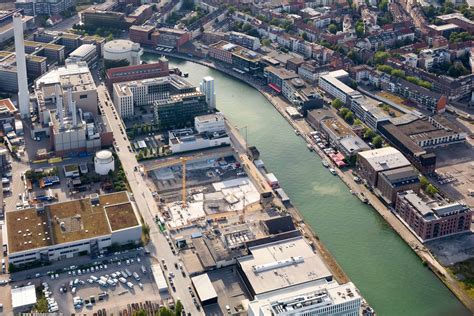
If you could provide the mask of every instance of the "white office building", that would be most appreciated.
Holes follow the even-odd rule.
[[[343,70],[339,70],[331,72],[324,75],[320,76],[319,81],[319,87],[332,96],[340,100],[345,104],[350,105],[350,100],[355,99],[361,96],[361,94],[345,84],[340,80],[345,77],[348,77],[348,73]]]
[[[130,117],[134,115],[134,107],[136,106],[151,105],[156,100],[161,100],[169,97],[170,77],[161,77],[155,78],[133,81],[116,83],[113,86],[113,97],[114,103],[119,113],[122,118]]]
[[[359,316],[362,299],[353,283],[348,283],[341,285],[335,281],[329,282],[321,281],[320,284],[312,285],[304,284],[276,291],[258,298],[249,303],[248,316],[306,316],[327,315],[350,316]]]
[[[206,97],[206,102],[211,110],[216,108],[216,95],[214,85],[214,78],[210,77],[211,76],[205,76],[200,84],[200,90]]]

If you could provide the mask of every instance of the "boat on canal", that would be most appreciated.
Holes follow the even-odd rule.
[[[329,166],[329,163],[324,159],[322,161],[322,165],[326,168],[330,167]]]

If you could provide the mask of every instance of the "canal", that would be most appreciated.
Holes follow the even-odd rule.
[[[197,86],[202,78],[209,75],[214,78],[217,97],[217,107],[244,131],[246,125],[249,144],[257,146],[268,169],[275,174],[295,205],[303,215],[307,224],[311,226],[364,296],[380,315],[385,316],[414,315],[418,316],[469,315],[467,310],[433,273],[423,266],[419,258],[373,209],[361,203],[338,178],[330,174],[321,164],[321,159],[315,153],[309,152],[304,141],[296,135],[288,123],[259,92],[247,85],[227,75],[197,64],[171,59],[170,64],[179,68],[190,75],[188,80]],[[151,62],[159,56],[145,54],[144,59]]]

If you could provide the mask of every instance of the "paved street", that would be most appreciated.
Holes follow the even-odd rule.
[[[112,102],[107,100],[108,94],[105,85],[99,85],[98,90],[100,104],[103,106],[103,110],[109,119],[109,122],[114,134],[115,140],[119,149],[117,153],[120,159],[135,199],[137,205],[145,222],[149,224],[151,241],[148,247],[152,256],[160,260],[164,259],[169,269],[174,269],[174,263],[178,261],[179,257],[173,254],[164,235],[162,234],[154,223],[154,217],[158,212],[158,208],[153,197],[142,176],[138,171],[134,171],[134,167],[138,165],[134,153],[129,151],[128,147],[132,147],[126,136],[122,121],[118,115],[116,120],[113,113],[113,107]],[[191,284],[190,278],[181,276],[181,273],[175,273],[174,281],[176,288],[176,292],[170,291],[175,300],[179,298],[183,304],[185,311],[189,312],[193,315],[201,315],[202,313],[197,310],[192,301],[188,288]],[[119,130],[122,125],[123,133]]]

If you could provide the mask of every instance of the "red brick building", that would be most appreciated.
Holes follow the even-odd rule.
[[[158,44],[159,31],[156,31],[155,27],[151,26],[147,25],[149,26],[131,26],[129,30],[129,36],[130,40],[136,43],[140,43],[142,45],[156,47]]]
[[[167,76],[169,75],[169,69],[168,62],[165,58],[161,58],[158,62],[149,64],[136,65],[132,66],[120,67],[108,69],[106,73],[106,79],[107,87],[111,90],[113,83],[137,80]]]
[[[444,205],[434,205],[432,200],[429,204],[412,191],[407,191],[399,194],[398,193],[395,211],[418,237],[423,241],[440,238],[442,237],[470,231],[470,227],[472,218],[472,210],[465,205],[458,203],[452,203]]]

